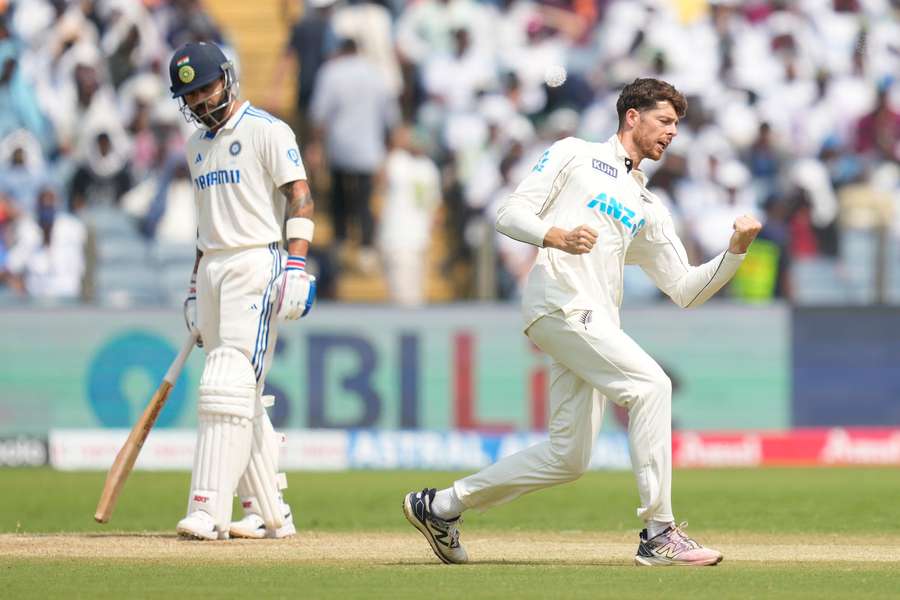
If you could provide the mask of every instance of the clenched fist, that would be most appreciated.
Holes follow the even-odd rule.
[[[571,254],[582,254],[590,252],[597,240],[597,232],[591,228],[585,225],[580,225],[569,231],[564,230],[556,227],[552,227],[545,236],[544,246],[558,249]]]
[[[729,245],[729,252],[736,254],[742,254],[746,253],[750,245],[759,233],[762,227],[761,223],[753,217],[748,215],[743,215],[736,219],[733,226],[734,230]]]

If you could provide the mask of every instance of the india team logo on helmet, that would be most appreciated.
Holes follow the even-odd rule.
[[[189,83],[194,80],[195,72],[190,65],[186,65],[179,68],[178,74],[179,80],[183,83]]]

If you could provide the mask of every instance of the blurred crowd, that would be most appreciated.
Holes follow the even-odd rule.
[[[747,212],[762,218],[765,228],[731,287],[732,297],[760,303],[779,297],[801,303],[900,302],[900,0],[383,0],[306,0],[271,77],[271,96],[253,99],[294,125],[314,189],[319,219],[329,221],[331,234],[313,255],[327,297],[334,296],[338,280],[349,272],[384,278],[392,301],[406,305],[425,303],[428,280],[449,281],[454,299],[514,299],[534,259],[535,249],[494,234],[495,210],[554,140],[573,135],[602,142],[616,131],[615,101],[623,84],[648,75],[670,81],[688,97],[689,109],[663,161],[643,164],[655,192],[668,204],[693,261],[707,260],[726,246],[734,216]],[[9,294],[114,302],[172,300],[182,293],[195,232],[191,188],[181,151],[188,128],[167,96],[166,66],[173,47],[190,40],[211,40],[229,46],[198,0],[32,0],[3,3],[0,24],[0,283]],[[659,294],[638,270],[626,273],[626,300],[657,301]],[[296,105],[280,111],[277,96],[287,75],[297,75]],[[132,276],[137,260],[152,263],[154,271]]]

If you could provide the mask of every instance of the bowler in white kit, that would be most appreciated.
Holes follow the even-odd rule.
[[[624,265],[637,263],[679,307],[694,308],[709,299],[732,278],[761,226],[752,216],[736,218],[728,248],[701,266],[691,266],[668,211],[647,188],[647,176],[638,168],[644,159],[659,160],[677,133],[677,125],[687,108],[684,96],[668,83],[650,78],[636,80],[623,88],[617,103],[619,131],[605,142],[594,143],[572,137],[554,143],[497,212],[497,231],[540,248],[523,293],[525,335],[551,358],[549,440],[502,459],[492,465],[441,490],[430,488],[405,495],[402,508],[407,519],[425,536],[436,555],[445,563],[466,563],[469,556],[459,540],[460,514],[468,509],[485,509],[505,503],[525,493],[578,479],[588,467],[607,399],[628,410],[630,456],[640,498],[637,516],[644,522],[634,560],[637,565],[715,565],[723,559],[721,552],[699,545],[676,521],[672,506],[671,383],[659,365],[620,328]]]
[[[185,307],[185,322],[207,354],[198,395],[198,434],[186,516],[176,525],[179,535],[199,539],[285,537],[295,534],[292,514],[280,491],[286,486],[285,476],[278,472],[279,437],[274,431],[266,409],[272,397],[261,395],[276,341],[279,318],[294,320],[308,313],[315,297],[315,279],[305,272],[306,255],[314,232],[313,205],[294,133],[286,124],[238,98],[238,85],[233,66],[218,47],[209,43],[189,43],[177,49],[170,63],[171,90],[186,117],[200,126],[186,144],[186,157],[194,187],[198,218],[197,258]],[[245,513],[241,520],[231,523],[232,501],[237,491]],[[287,241],[287,259],[282,256],[282,239]]]

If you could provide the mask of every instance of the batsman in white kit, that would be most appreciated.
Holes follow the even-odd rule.
[[[198,217],[197,258],[185,307],[185,321],[207,353],[198,396],[198,431],[187,514],[177,525],[179,535],[199,539],[286,537],[295,534],[292,514],[280,491],[287,486],[284,475],[278,472],[279,439],[266,412],[272,397],[261,395],[276,341],[279,318],[292,320],[308,314],[315,296],[315,278],[305,272],[305,257],[314,232],[313,205],[295,137],[288,125],[238,99],[238,84],[233,65],[218,47],[209,43],[188,43],[177,50],[170,62],[171,91],[186,118],[200,126],[187,142],[186,156],[194,186]],[[232,502],[236,491],[244,509],[244,518],[232,524]],[[287,237],[288,258],[282,258],[283,226]]]
[[[644,522],[634,560],[637,565],[715,565],[723,559],[721,552],[701,546],[676,523],[672,507],[671,382],[657,363],[621,329],[619,311],[622,299],[624,264],[638,264],[679,307],[694,308],[709,299],[732,278],[761,226],[753,217],[741,216],[734,223],[729,248],[703,265],[691,266],[668,211],[647,188],[647,176],[638,168],[643,159],[659,160],[677,132],[678,119],[687,111],[685,97],[667,82],[641,78],[624,87],[617,101],[619,131],[605,142],[595,143],[571,137],[554,143],[497,212],[497,231],[540,248],[523,293],[525,334],[551,358],[549,441],[529,447],[441,490],[430,488],[405,495],[402,508],[407,519],[425,536],[435,554],[445,563],[466,563],[469,556],[459,540],[460,513],[470,508],[482,510],[511,501],[522,494],[578,479],[588,467],[607,399],[629,410],[629,450],[640,498],[637,514]]]

